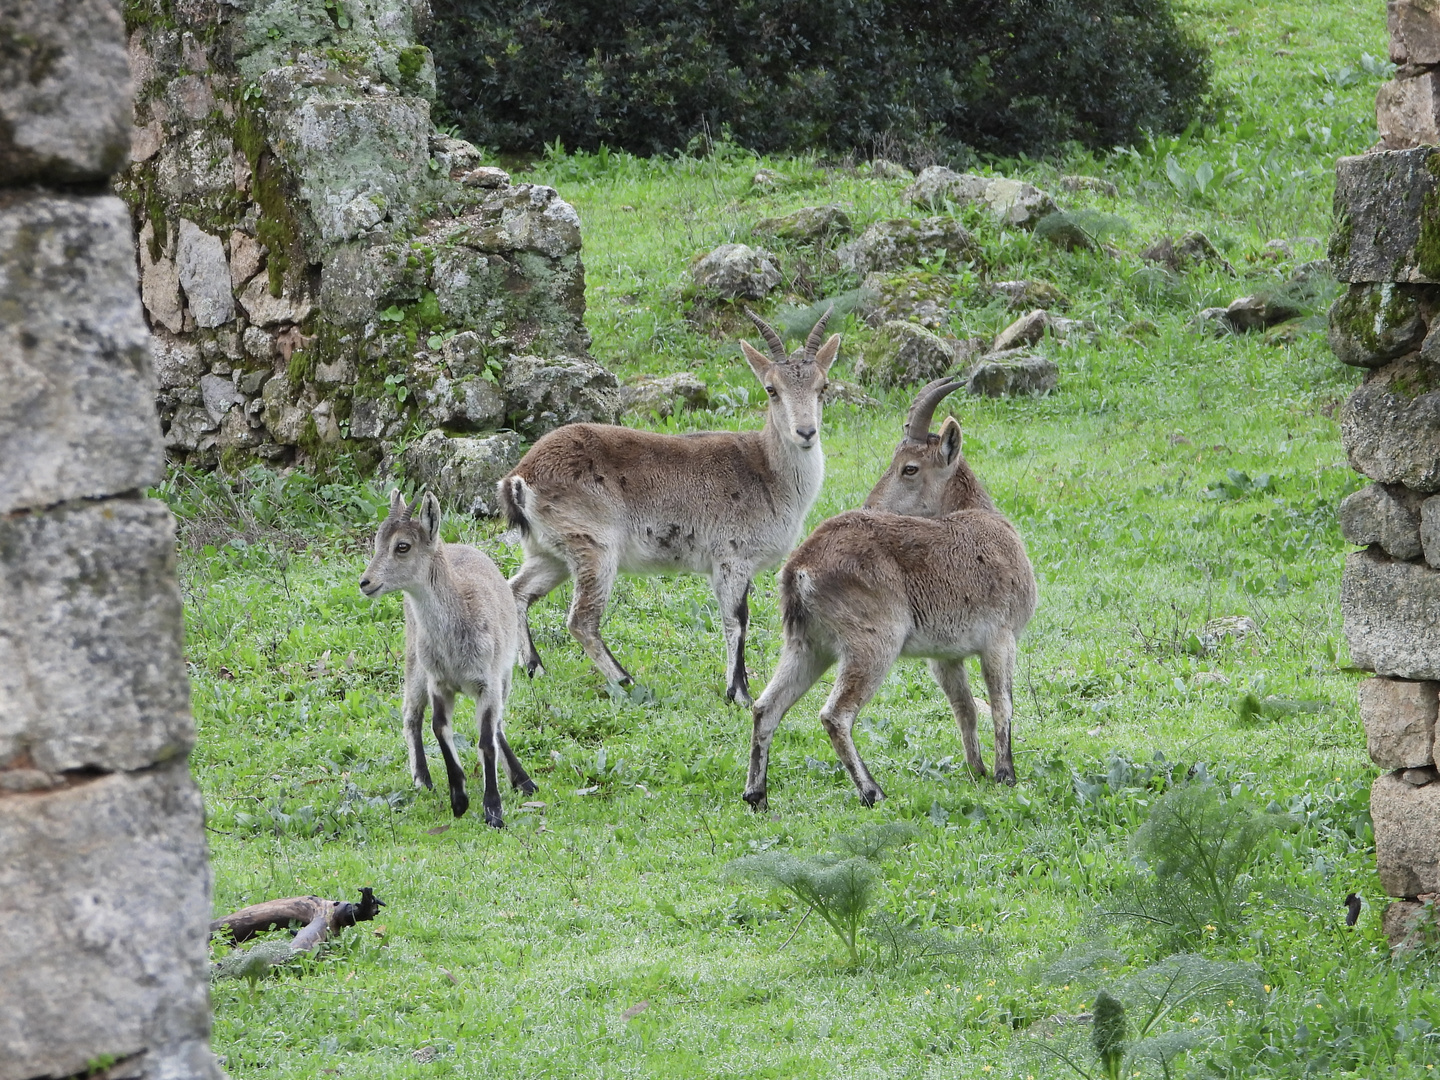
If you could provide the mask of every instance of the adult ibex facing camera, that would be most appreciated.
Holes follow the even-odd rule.
[[[824,478],[824,460],[819,438],[820,396],[840,343],[839,335],[822,338],[829,312],[815,325],[804,347],[788,356],[776,331],[747,310],[769,345],[769,357],[741,342],[742,352],[769,397],[763,430],[673,435],[586,423],[563,426],[543,436],[497,487],[509,523],[519,529],[526,560],[511,582],[520,621],[524,659],[530,675],[542,668],[527,622],[529,606],[571,576],[576,580],[567,626],[606,679],[627,685],[633,680],[600,637],[600,623],[617,574],[695,573],[708,576],[719,606],[727,649],[727,700],[751,701],[744,659],[749,587],[755,571],[775,566],[794,545]]]

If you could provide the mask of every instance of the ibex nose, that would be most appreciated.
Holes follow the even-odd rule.
[[[359,586],[362,591],[367,590],[371,583],[368,576],[365,576],[360,579]]]
[[[803,428],[796,428],[796,434],[803,440],[808,441],[815,436],[817,429],[813,426]]]

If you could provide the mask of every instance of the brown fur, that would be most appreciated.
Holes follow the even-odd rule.
[[[831,665],[840,663],[834,688],[819,718],[867,806],[884,797],[855,748],[851,732],[856,717],[900,656],[924,657],[953,706],[968,763],[977,774],[985,773],[976,730],[976,707],[968,686],[964,660],[979,655],[994,719],[997,780],[1015,782],[1010,737],[1016,643],[1038,602],[1034,574],[1023,544],[1012,524],[999,512],[961,453],[959,424],[950,417],[939,434],[907,435],[861,510],[845,512],[821,524],[787,561],[780,580],[785,641],[775,675],[756,703],[746,798],[758,811],[767,804],[768,753],[773,734],[783,716]]]
[[[717,599],[727,643],[727,698],[751,700],[743,658],[750,582],[755,571],[776,565],[793,546],[823,478],[824,460],[818,437],[821,391],[840,342],[837,334],[821,345],[816,333],[804,349],[786,358],[774,338],[769,359],[742,342],[742,351],[770,397],[766,423],[761,431],[705,432],[677,436],[595,424],[569,424],[542,437],[497,488],[506,516],[520,531],[527,559],[511,582],[521,626],[521,649],[531,675],[542,668],[527,622],[529,606],[571,576],[577,582],[567,626],[606,678],[624,684],[633,681],[600,636],[600,624],[617,573],[700,573],[709,576]]]

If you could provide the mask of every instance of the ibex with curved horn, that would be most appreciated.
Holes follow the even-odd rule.
[[[940,378],[920,391],[907,419],[904,438],[862,509],[843,513],[822,523],[788,559],[780,581],[785,640],[776,673],[754,706],[752,744],[745,798],[757,811],[767,805],[768,750],[780,720],[826,670],[838,661],[835,685],[819,717],[866,806],[884,797],[857,751],[851,733],[856,718],[899,656],[924,657],[952,706],[969,766],[980,776],[985,772],[976,730],[977,714],[963,665],[967,657],[979,655],[993,717],[997,781],[1015,783],[1010,738],[1013,675],[1018,638],[1036,609],[1037,591],[1033,571],[1019,534],[993,503],[961,453],[961,427],[951,416],[936,435],[927,430],[938,403],[962,382]]]
[[[473,547],[440,541],[441,508],[434,494],[426,494],[407,507],[399,489],[392,490],[389,514],[376,533],[374,554],[358,584],[365,596],[376,597],[398,590],[404,591],[405,645],[403,720],[412,777],[417,786],[432,787],[422,739],[422,722],[427,701],[432,708],[432,726],[445,761],[452,813],[458,818],[468,809],[464,772],[455,749],[451,727],[455,695],[460,692],[474,698],[484,779],[483,808],[487,824],[503,827],[496,768],[498,755],[513,787],[527,794],[537,789],[505,739],[502,714],[510,690],[519,637],[513,601],[506,580],[488,556]]]
[[[519,617],[526,668],[533,676],[542,666],[529,631],[528,607],[571,576],[576,580],[567,626],[606,679],[627,685],[633,680],[600,637],[601,620],[616,574],[694,573],[708,575],[718,603],[727,647],[727,700],[751,701],[744,657],[749,587],[756,571],[777,565],[794,544],[823,481],[824,461],[819,438],[820,396],[840,343],[839,334],[823,339],[829,311],[816,323],[803,348],[788,357],[778,333],[747,309],[769,346],[769,357],[741,341],[741,350],[768,395],[768,414],[762,430],[671,435],[596,424],[571,424],[544,435],[498,485],[499,500],[511,525],[519,528],[526,560],[511,582]]]

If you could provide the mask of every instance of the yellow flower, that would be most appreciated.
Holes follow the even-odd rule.
[[[983,995],[979,994],[975,994],[975,1001],[979,1001],[983,1000]]]
[[[996,980],[992,979],[987,982],[986,986],[992,986],[992,987],[996,984]]]
[[[1264,990],[1267,994],[1272,992],[1272,988],[1270,984],[1264,984]]]
[[[929,892],[930,897],[931,896],[935,896],[936,894],[936,890],[932,888]]]
[[[1232,1007],[1234,1006],[1234,1002],[1233,999],[1228,999],[1227,1002],[1227,1006]]]
[[[931,990],[927,987],[924,991],[924,992],[927,996],[931,994]]]

